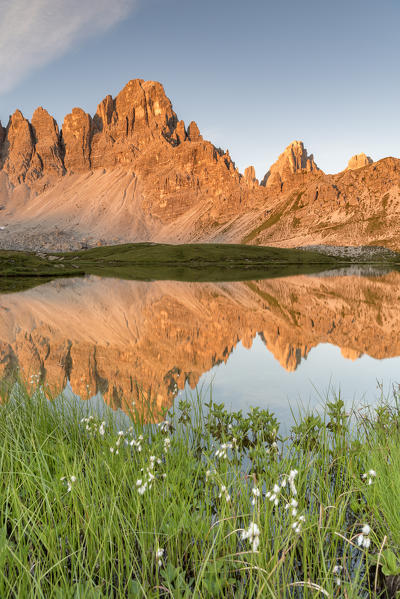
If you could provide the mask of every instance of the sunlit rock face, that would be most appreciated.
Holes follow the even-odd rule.
[[[253,167],[247,167],[241,175],[228,151],[205,140],[195,120],[186,125],[176,114],[160,82],[133,79],[114,97],[106,95],[92,115],[77,107],[66,115],[61,128],[42,106],[35,111],[30,123],[18,109],[10,118],[6,126],[0,124],[0,205],[8,230],[0,239],[0,246],[17,249],[37,249],[37,230],[41,233],[43,247],[62,250],[80,247],[82,240],[90,239],[92,244],[142,241],[251,243],[266,245],[292,247],[313,244],[348,245],[373,244],[393,248],[400,248],[400,161],[389,157],[374,164],[364,153],[354,156],[345,170],[335,175],[324,174],[301,140],[292,142],[269,169],[260,185]],[[59,241],[70,238],[70,243]]]
[[[368,165],[373,163],[373,162],[372,158],[368,156],[364,153],[360,153],[360,154],[355,155],[349,160],[348,164],[347,169],[354,170]]]
[[[309,155],[303,143],[296,140],[290,144],[271,167],[264,177],[262,184],[268,187],[277,186],[282,190],[285,183],[290,183],[294,175],[301,173],[322,173],[315,163],[313,155]]]
[[[42,381],[56,389],[61,389],[69,379],[74,391],[84,398],[101,391],[110,406],[129,411],[133,401],[140,407],[152,399],[156,408],[170,407],[178,391],[188,383],[193,389],[203,374],[219,363],[226,362],[238,342],[249,348],[257,334],[286,371],[294,371],[308,355],[311,349],[321,343],[330,343],[340,347],[345,358],[355,360],[364,353],[378,359],[400,355],[400,342],[397,334],[400,324],[399,274],[393,273],[378,277],[365,278],[349,276],[313,277],[302,276],[259,281],[217,284],[213,283],[143,282],[104,279],[93,277],[52,282],[25,292],[0,296],[0,365],[3,378],[19,367],[27,378],[33,373],[40,373]]]

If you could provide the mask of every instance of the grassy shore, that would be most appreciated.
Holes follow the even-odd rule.
[[[33,378],[29,392],[20,383],[4,401],[0,410],[1,451],[0,591],[1,598],[41,597],[46,598],[161,597],[186,598],[383,597],[385,591],[395,588],[400,570],[400,521],[398,505],[400,486],[400,407],[387,404],[349,416],[339,398],[327,403],[323,415],[302,414],[285,440],[280,438],[278,422],[270,412],[254,409],[247,415],[227,412],[221,404],[181,402],[174,412],[163,416],[163,423],[144,423],[141,415],[132,409],[132,425],[118,432],[113,421],[84,413],[85,402],[48,401],[45,391]]]
[[[221,281],[248,280],[300,274],[311,274],[339,266],[347,262],[337,257],[325,256],[320,253],[278,248],[222,244],[195,244],[175,245],[144,243],[102,247],[75,252],[47,254],[10,251],[0,251],[0,291],[5,292],[26,289],[56,277],[78,276],[87,274],[137,280]]]

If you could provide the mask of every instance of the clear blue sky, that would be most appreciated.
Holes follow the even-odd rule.
[[[0,0],[0,118],[4,124],[17,106],[29,119],[36,106],[43,105],[60,123],[73,106],[80,106],[93,114],[99,102],[108,92],[115,96],[128,80],[137,77],[161,81],[179,117],[187,121],[196,120],[203,135],[217,145],[228,149],[240,170],[253,163],[260,178],[283,149],[294,139],[301,139],[325,172],[336,172],[343,169],[351,155],[364,151],[375,160],[389,155],[400,156],[400,0],[311,0],[307,2],[266,0],[95,0]]]

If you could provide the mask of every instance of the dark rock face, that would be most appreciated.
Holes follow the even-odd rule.
[[[4,141],[6,133],[6,131],[2,125],[1,120],[0,123],[0,153],[1,151],[1,146]]]
[[[200,141],[203,139],[201,135],[199,129],[197,125],[193,120],[189,125],[188,130],[188,136],[191,141]]]

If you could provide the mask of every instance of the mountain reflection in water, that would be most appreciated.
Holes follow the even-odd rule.
[[[27,376],[40,372],[43,382],[60,389],[69,380],[74,392],[84,397],[100,392],[112,408],[129,409],[131,402],[154,397],[158,406],[170,407],[179,390],[187,384],[194,388],[204,373],[228,359],[237,344],[250,349],[256,336],[280,364],[282,386],[288,374],[302,368],[302,361],[318,344],[331,344],[339,347],[343,358],[356,361],[363,353],[380,360],[400,355],[400,273],[390,273],[382,276],[301,276],[246,282],[218,283],[141,282],[92,277],[54,281],[24,292],[0,296],[0,376],[5,377],[17,367]],[[243,395],[247,391],[244,380]]]

